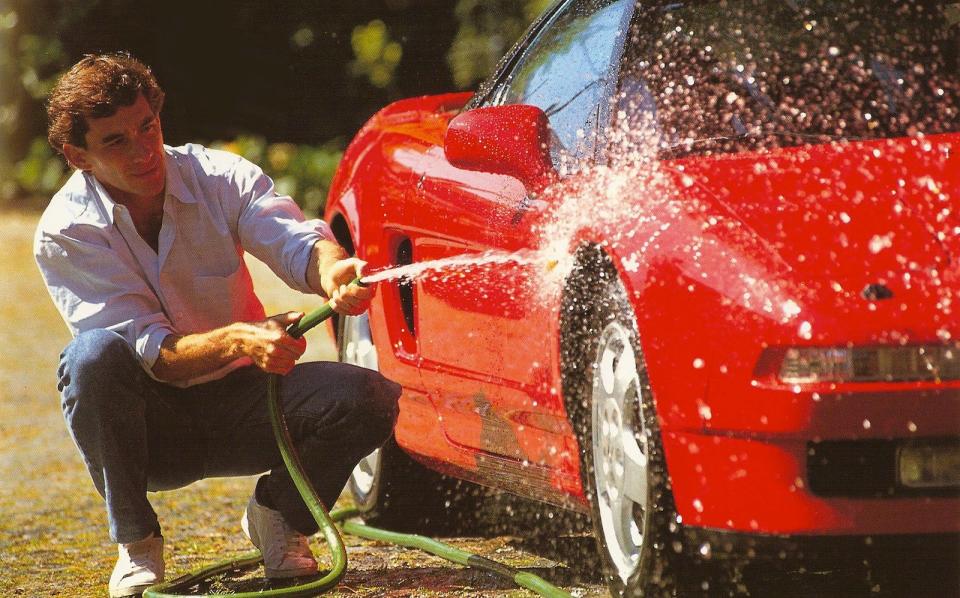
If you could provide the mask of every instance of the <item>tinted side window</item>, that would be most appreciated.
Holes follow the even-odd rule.
[[[609,101],[616,87],[616,74],[635,0],[574,0],[561,10],[542,30],[505,79],[495,96],[497,104],[528,104],[537,106],[547,113],[555,137],[553,151],[555,163],[561,168],[565,156],[576,158],[593,156],[599,131],[598,123],[608,123]]]

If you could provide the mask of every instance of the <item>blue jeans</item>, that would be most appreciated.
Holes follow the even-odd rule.
[[[62,353],[58,372],[64,418],[97,489],[105,501],[112,541],[120,543],[134,542],[159,529],[157,517],[148,500],[146,492],[178,488],[207,477],[252,475],[270,470],[258,480],[257,496],[267,498],[293,528],[309,536],[318,529],[286,470],[275,441],[266,404],[267,374],[255,367],[240,368],[221,379],[183,389],[158,382],[147,375],[128,343],[120,336],[107,330],[92,330],[78,335]],[[316,362],[300,364],[280,382],[280,400],[289,428],[308,475],[327,508],[335,502],[357,462],[388,439],[395,424],[401,387],[374,371],[340,363]]]

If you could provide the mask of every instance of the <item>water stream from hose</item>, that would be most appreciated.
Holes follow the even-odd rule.
[[[429,275],[436,276],[442,276],[446,274],[466,271],[477,267],[497,265],[535,265],[541,262],[547,269],[551,264],[556,265],[558,260],[544,256],[542,252],[531,250],[521,250],[510,252],[492,250],[472,254],[467,253],[446,258],[426,261],[375,270],[364,274],[362,279],[365,284],[371,284],[398,279],[410,281]]]

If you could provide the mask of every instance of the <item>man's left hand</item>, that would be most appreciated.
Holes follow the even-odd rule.
[[[367,263],[357,258],[347,258],[333,262],[323,274],[320,279],[326,284],[325,290],[330,299],[330,304],[337,313],[347,315],[359,315],[369,308],[370,302],[375,295],[377,285],[363,286],[355,284],[349,284],[356,278],[362,276],[362,270]]]
[[[348,257],[343,248],[330,240],[320,240],[314,246],[311,256],[311,261],[308,273],[308,282],[311,287],[330,298],[331,305],[337,313],[347,315],[359,315],[368,309],[371,300],[376,294],[376,285],[367,286],[351,285],[352,280],[362,275],[362,269],[367,264],[363,260]]]

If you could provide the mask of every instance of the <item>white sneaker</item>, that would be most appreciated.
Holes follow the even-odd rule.
[[[144,539],[130,544],[118,544],[119,556],[109,582],[109,593],[111,598],[118,598],[132,596],[138,596],[148,587],[164,580],[165,568],[163,553],[163,537],[152,534]]]
[[[241,526],[245,534],[260,551],[263,556],[266,578],[285,578],[314,575],[318,573],[318,565],[313,556],[306,537],[289,526],[279,511],[270,509],[259,504],[254,494],[250,499],[241,521]]]

